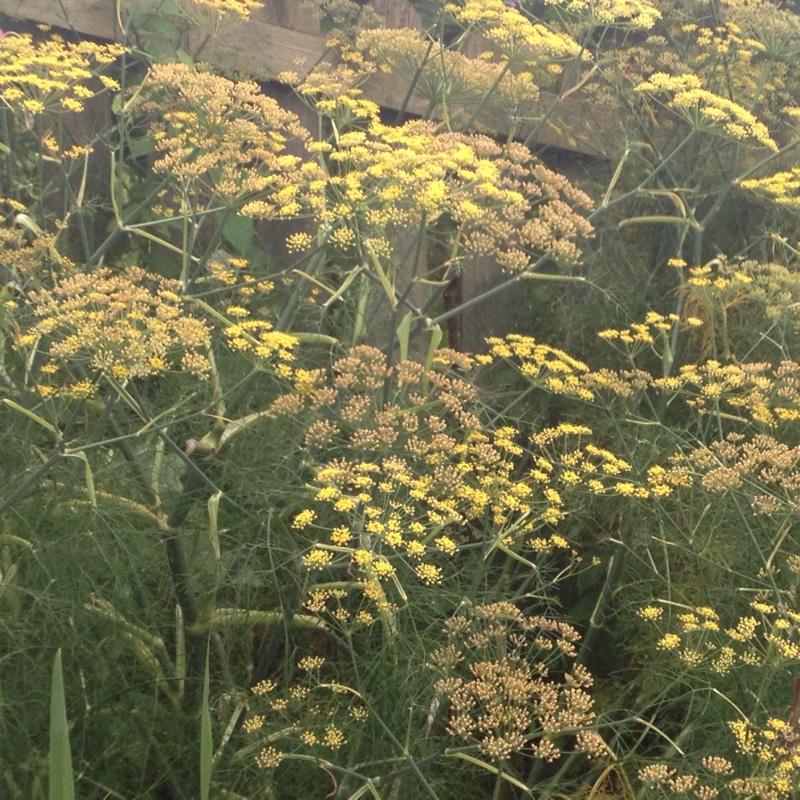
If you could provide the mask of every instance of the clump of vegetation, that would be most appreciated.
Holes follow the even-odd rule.
[[[794,543],[800,481],[797,223],[798,15],[773,3],[476,1],[418,2],[423,28],[387,29],[371,7],[349,0],[313,2],[331,46],[324,59],[278,76],[296,94],[291,109],[249,78],[215,72],[217,46],[260,5],[249,0],[187,0],[117,9],[127,42],[99,45],[5,21],[0,43],[0,422],[3,432],[0,466],[0,781],[4,798],[42,798],[50,785],[85,797],[380,798],[731,797],[788,800],[800,789],[799,556]],[[481,302],[504,310],[511,297],[539,310],[523,331],[501,326],[463,353],[458,327]],[[384,72],[405,83],[409,94],[394,120],[369,97],[369,83]],[[539,143],[553,139],[591,155],[572,162]],[[196,53],[183,50],[193,25],[206,34]],[[489,287],[473,279],[489,264],[498,277]],[[102,106],[104,124],[80,124]]]

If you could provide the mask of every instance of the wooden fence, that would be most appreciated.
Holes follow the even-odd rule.
[[[213,50],[203,47],[206,33],[188,28],[183,48],[190,53],[198,53],[224,70],[235,70],[263,81],[274,80],[281,71],[297,69],[298,60],[310,66],[326,56],[326,41],[317,15],[300,0],[265,0],[265,7],[253,13],[253,18],[215,41]],[[565,153],[558,168],[570,177],[585,158],[614,156],[613,118],[610,110],[573,96],[563,98],[542,91],[539,100],[530,110],[530,119],[548,119],[534,130],[522,128],[518,133],[522,138],[529,134],[536,143],[583,155],[574,160]],[[0,0],[0,13],[50,25],[80,35],[118,41],[125,39],[128,11],[135,10],[137,0]],[[464,350],[480,350],[486,335],[501,335],[511,330],[529,331],[531,324],[526,292],[507,292],[490,303],[475,306],[449,323],[452,342],[457,340]],[[418,95],[407,98],[408,84],[400,78],[377,73],[362,87],[365,96],[387,109],[405,108],[411,113],[423,114],[429,103]],[[482,257],[465,270],[458,287],[460,301],[478,297],[507,278],[493,260]],[[421,18],[407,0],[373,0],[374,9],[384,17],[388,28],[422,28]],[[302,122],[313,129],[316,119],[294,96],[290,88],[272,84],[269,91],[285,106],[299,115]],[[285,238],[273,228],[260,237],[268,254],[279,263],[287,258],[281,244]],[[477,119],[478,126],[491,133],[506,133],[497,127],[503,120]],[[466,45],[474,57],[484,48],[479,40]],[[97,181],[103,180],[104,165],[98,165]],[[297,229],[293,222],[282,223],[288,232]],[[108,113],[108,109],[98,109],[98,113]]]
[[[240,71],[262,80],[275,77],[284,70],[296,70],[297,60],[312,65],[325,55],[326,47],[318,16],[300,0],[266,0],[265,7],[254,12],[250,20],[216,41],[209,59],[219,67]],[[529,135],[538,143],[597,156],[609,156],[615,137],[607,135],[613,128],[613,116],[609,109],[573,96],[560,98],[545,91],[529,110],[531,119],[547,118],[547,122],[533,129],[520,127],[519,135],[523,138]],[[125,13],[137,0],[0,0],[0,12],[73,31],[80,34],[119,41],[123,38]],[[376,73],[364,87],[365,96],[386,108],[399,109],[405,101],[409,85],[395,77]],[[374,9],[385,18],[388,28],[420,28],[422,24],[419,15],[407,0],[373,0]],[[186,52],[198,52],[206,35],[198,30],[189,30]],[[408,112],[423,114],[429,102],[414,94],[407,105]],[[488,132],[504,133],[498,126],[502,121],[480,117],[476,122]],[[480,42],[475,42],[473,49],[481,49]]]

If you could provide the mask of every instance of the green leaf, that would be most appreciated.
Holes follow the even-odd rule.
[[[127,143],[128,148],[128,152],[131,157],[136,158],[153,153],[155,149],[155,140],[150,136],[142,136],[129,139]]]
[[[425,369],[430,371],[435,353],[443,338],[443,333],[441,328],[438,324],[431,327],[431,339],[425,363]]]
[[[33,234],[37,236],[41,235],[42,231],[38,224],[27,214],[23,213],[19,213],[14,218],[14,223],[24,228]]]
[[[246,251],[253,239],[255,227],[254,219],[236,214],[228,216],[223,225],[222,229],[222,233],[225,240],[234,250],[236,254],[241,256]]]
[[[218,517],[219,505],[222,494],[220,490],[211,495],[208,501],[209,525],[209,532],[211,544],[218,562],[221,556],[218,531]]]
[[[54,426],[35,413],[15,402],[7,398],[3,398],[3,402],[15,410],[25,415],[38,424],[54,434],[60,435]]]
[[[403,318],[397,328],[397,335],[400,352],[400,360],[403,361],[407,360],[411,323],[413,315],[412,312],[408,312]]]
[[[644,224],[673,224],[686,226],[698,231],[703,231],[703,228],[697,222],[681,217],[674,217],[667,215],[649,215],[622,220],[617,224],[620,229],[631,225]]]
[[[193,67],[194,65],[194,60],[190,54],[185,51],[181,49],[176,49],[175,54],[177,61],[186,65],[186,66]]]
[[[163,9],[161,13],[148,15],[146,19],[142,24],[139,32],[145,35],[151,34],[155,34],[167,39],[175,39],[179,37],[181,32],[178,27],[163,16]]]
[[[364,270],[363,265],[359,265],[350,271],[341,285],[336,291],[332,293],[328,300],[324,303],[323,308],[327,309],[335,302],[343,296],[357,276]],[[326,291],[331,292],[331,290],[312,278],[308,278],[318,285],[323,287]]]
[[[8,533],[0,534],[0,544],[14,544],[25,547],[31,550],[33,550],[31,543],[24,539]]]
[[[396,309],[397,305],[397,300],[395,288],[387,273],[380,262],[380,260],[368,240],[364,242],[364,246],[368,253],[372,264],[392,310]]]
[[[94,481],[93,474],[88,458],[84,452],[79,452],[75,453],[66,453],[65,456],[79,459],[84,462],[85,483],[91,506],[96,509],[97,507],[97,500]]]
[[[50,730],[49,773],[49,800],[74,800],[75,796],[72,764],[61,659],[61,649],[56,654],[53,667],[51,689]]]

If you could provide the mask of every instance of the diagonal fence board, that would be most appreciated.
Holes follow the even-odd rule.
[[[202,54],[211,56],[212,62],[223,69],[238,71],[262,79],[273,78],[284,70],[297,70],[298,59],[310,67],[326,56],[327,47],[323,36],[277,25],[254,18],[217,40],[212,51],[206,47]],[[530,137],[537,143],[600,157],[609,156],[616,140],[614,114],[611,109],[574,97],[562,98],[543,91],[538,102],[531,105],[530,118],[545,121],[521,126],[519,137]],[[124,37],[117,11],[120,0],[0,0],[0,11],[11,16],[48,24],[84,35],[119,41]],[[364,96],[386,108],[399,109],[406,98],[407,85],[402,79],[378,73],[363,86]],[[392,4],[399,4],[389,18],[404,19],[406,0],[380,0],[381,10],[392,10]],[[426,114],[428,101],[414,94],[405,108],[412,114]],[[506,133],[497,119],[484,117],[477,120],[478,126],[490,133]],[[206,36],[198,30],[189,33],[190,53],[199,50]],[[318,31],[318,25],[309,24]]]

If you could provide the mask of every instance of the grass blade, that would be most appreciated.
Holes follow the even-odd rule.
[[[50,734],[49,767],[49,800],[75,800],[72,765],[61,659],[61,649],[56,654],[53,667],[51,689]]]
[[[213,747],[209,701],[209,661],[210,639],[208,648],[207,646],[205,665],[201,717],[200,764],[200,800],[208,800],[209,796],[212,768]]]

